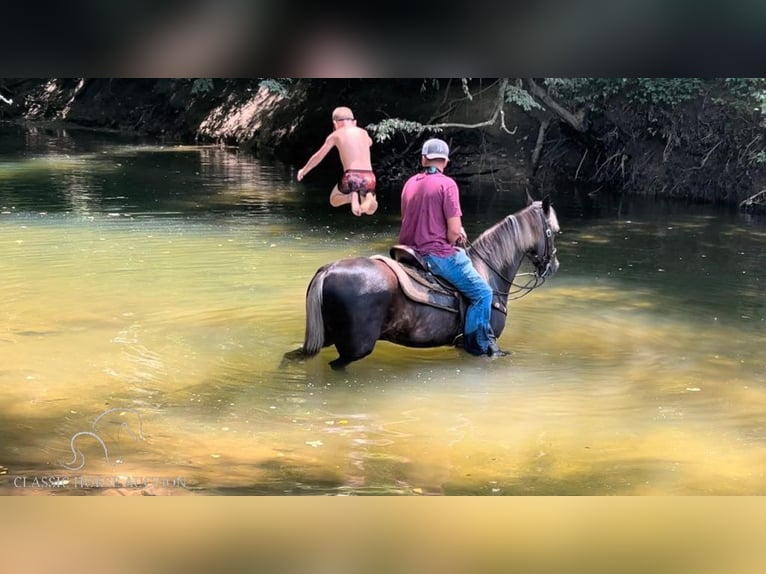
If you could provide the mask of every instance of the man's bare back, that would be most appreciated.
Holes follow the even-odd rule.
[[[334,131],[328,136],[320,149],[310,157],[305,166],[298,171],[297,178],[300,182],[310,170],[320,163],[333,147],[337,147],[344,172],[341,182],[332,189],[329,202],[335,207],[351,203],[354,215],[366,214],[371,215],[378,209],[375,191],[376,180],[371,166],[370,149],[372,141],[365,129],[358,128],[350,108],[340,107],[333,111],[333,119]]]
[[[372,141],[365,129],[352,125],[346,125],[332,132],[329,137],[334,139],[334,145],[337,147],[344,170],[349,169],[360,169],[371,170],[371,159],[370,148]]]

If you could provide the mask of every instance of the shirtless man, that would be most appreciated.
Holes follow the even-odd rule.
[[[330,202],[334,208],[350,203],[354,215],[359,216],[363,214],[372,215],[378,207],[375,191],[376,179],[371,167],[370,150],[372,141],[365,129],[357,127],[352,111],[347,107],[337,107],[332,114],[334,131],[328,136],[320,149],[310,157],[305,166],[298,171],[296,180],[301,181],[309,171],[319,164],[333,147],[337,147],[344,171],[340,181],[331,191]]]

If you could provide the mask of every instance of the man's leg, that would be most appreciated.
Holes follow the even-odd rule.
[[[484,354],[488,351],[490,344],[490,335],[491,329],[490,325],[492,294],[492,290],[486,282],[478,273],[464,251],[459,251],[456,258],[462,277],[455,286],[469,299],[470,303],[466,310],[464,333],[464,348]]]
[[[359,193],[355,191],[350,192],[351,200],[351,209],[353,214],[357,216],[361,216],[363,212],[360,204],[359,197]]]
[[[426,261],[432,266],[432,271],[448,280],[464,295],[469,299],[470,303],[466,311],[464,330],[464,349],[473,354],[486,354],[490,344],[490,328],[489,324],[491,311],[492,291],[486,282],[476,271],[467,255],[462,250],[447,258],[431,256],[425,256]]]
[[[350,194],[345,194],[340,192],[336,183],[331,192],[330,199],[330,204],[334,207],[339,207],[347,204],[352,201]]]

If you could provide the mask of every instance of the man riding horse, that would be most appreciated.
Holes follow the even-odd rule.
[[[455,243],[464,243],[468,240],[461,221],[462,214],[458,187],[455,181],[443,173],[449,161],[449,146],[443,140],[434,138],[426,141],[422,147],[421,164],[424,170],[410,177],[405,184],[401,196],[401,227],[399,242],[410,247],[423,258],[432,272],[450,282],[468,301],[463,329],[463,349],[474,355],[504,356],[510,353],[499,349],[490,323],[492,291],[489,285],[478,273],[464,250],[455,247]]]

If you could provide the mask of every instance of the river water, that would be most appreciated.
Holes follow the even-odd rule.
[[[381,210],[373,217],[357,218],[326,203],[337,159],[297,184],[292,167],[217,147],[158,145],[103,134],[0,126],[0,491],[4,494],[86,494],[143,492],[169,494],[445,494],[449,495],[766,494],[766,440],[766,220],[715,207],[589,195],[574,189],[561,189],[554,196],[562,231],[556,240],[562,269],[541,288],[510,305],[508,326],[499,341],[513,356],[495,360],[471,357],[453,348],[411,349],[380,342],[371,356],[336,374],[326,363],[337,355],[330,347],[311,360],[279,368],[282,354],[303,342],[305,288],[318,267],[337,258],[386,252],[398,233],[398,181],[380,184]],[[463,186],[464,223],[470,237],[523,206],[523,191],[490,179],[483,186]]]

